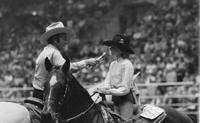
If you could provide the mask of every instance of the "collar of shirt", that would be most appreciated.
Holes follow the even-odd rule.
[[[119,62],[123,60],[124,59],[120,57],[115,60],[118,62]]]

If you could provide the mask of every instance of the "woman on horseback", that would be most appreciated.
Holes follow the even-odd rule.
[[[125,35],[118,34],[114,36],[112,40],[104,41],[103,40],[102,44],[110,47],[111,55],[115,57],[115,59],[110,65],[109,70],[105,79],[104,84],[104,85],[96,90],[98,93],[102,93],[106,95],[112,95],[112,100],[114,103],[114,110],[124,118],[127,119],[131,117],[134,111],[133,104],[137,104],[138,101],[136,97],[136,93],[137,89],[134,82],[134,67],[130,60],[129,59],[129,55],[134,53],[130,47],[129,43],[130,41],[129,37]]]

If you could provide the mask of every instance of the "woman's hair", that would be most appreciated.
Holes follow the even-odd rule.
[[[55,41],[59,42],[59,34],[57,34],[52,36],[47,40],[48,45],[49,44],[51,44],[55,42]]]
[[[121,52],[120,57],[125,58],[123,59],[128,58],[129,58],[129,53],[122,51]]]

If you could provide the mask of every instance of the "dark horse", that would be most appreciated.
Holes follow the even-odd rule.
[[[101,105],[96,103],[91,98],[91,97],[87,91],[86,91],[72,74],[69,70],[70,66],[70,62],[68,58],[66,61],[64,65],[59,67],[59,66],[56,67],[51,65],[50,61],[47,58],[45,62],[46,68],[46,69],[54,73],[53,76],[54,80],[57,79],[57,83],[54,83],[49,90],[49,95],[48,95],[46,100],[47,100],[46,104],[44,108],[44,113],[46,116],[48,123],[69,123],[67,122],[74,123],[103,123],[106,121],[105,120],[102,115]],[[179,112],[172,108],[163,105],[162,109],[164,109],[167,115],[163,121],[162,119],[162,123],[193,123],[191,119],[186,115],[180,112]],[[146,119],[146,121],[143,117],[143,120],[140,120],[136,121],[134,120],[131,122],[136,123],[153,123],[153,121]]]

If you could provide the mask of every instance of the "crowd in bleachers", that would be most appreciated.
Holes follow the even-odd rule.
[[[129,26],[124,33],[130,36],[135,53],[135,54],[131,56],[131,59],[136,66],[135,70],[141,72],[137,82],[142,83],[171,82],[196,81],[198,61],[198,25],[198,0],[168,0],[168,2],[161,2],[162,4],[157,5],[143,16],[137,20],[137,22]],[[20,32],[16,32],[10,28],[9,35],[5,35],[5,37],[0,40],[7,40],[0,44],[2,44],[0,55],[0,87],[6,88],[13,87],[32,87],[31,83],[34,71],[35,60],[37,56],[42,49],[42,46],[38,40],[38,38],[44,30],[45,27],[49,22],[57,20],[59,17],[68,26],[74,29],[78,36],[70,43],[73,44],[73,48],[69,49],[69,52],[73,53],[72,61],[78,61],[85,58],[97,56],[103,52],[101,46],[97,45],[99,42],[95,42],[80,41],[79,37],[89,40],[92,35],[91,33],[85,33],[91,29],[97,29],[99,25],[97,24],[103,16],[117,4],[117,1],[101,0],[89,1],[68,0],[60,4],[59,2],[50,0],[42,13],[38,12],[33,12],[32,14],[43,20],[36,24],[37,26],[32,25],[24,27],[24,31]],[[107,58],[104,63],[88,69],[84,69],[75,74],[79,81],[88,84],[102,82],[106,74],[109,65],[109,61]],[[166,88],[159,88],[151,89],[153,94],[162,95],[168,95],[176,93],[178,94],[197,93],[197,88],[194,84],[194,87]],[[15,95],[5,92],[0,95],[2,97],[16,97],[24,96],[21,94],[15,94]],[[166,102],[170,103],[173,101],[167,100],[159,100],[160,103]],[[144,89],[140,92],[147,95],[150,93]],[[3,34],[7,27],[0,29],[0,33]],[[178,100],[179,103],[187,100]],[[196,100],[194,99],[188,99],[187,101]],[[39,20],[34,20],[35,24]],[[79,48],[78,52],[75,51]]]
[[[27,17],[27,22],[21,21],[23,20],[18,21],[18,18],[12,17],[8,18],[9,20],[16,19],[15,22],[20,24],[16,27],[12,27],[14,26],[10,24],[2,24],[0,30],[1,35],[0,40],[1,38],[1,42],[0,55],[1,53],[0,62],[0,87],[16,87],[31,86],[31,81],[33,77],[35,62],[37,56],[42,49],[43,46],[38,39],[43,32],[45,31],[45,27],[50,23],[54,21],[61,21],[67,26],[73,29],[78,35],[82,37],[83,33],[91,27],[87,26],[94,26],[93,28],[97,28],[92,23],[95,21],[99,20],[99,16],[103,16],[108,10],[108,8],[110,9],[116,4],[115,1],[111,3],[106,0],[99,0],[91,1],[83,0],[85,1],[74,0],[70,0],[62,1],[58,2],[54,0],[51,0],[46,3],[46,0],[42,5],[42,11],[40,7],[30,12],[30,10],[24,10],[24,13],[28,13],[30,15],[21,15],[22,17],[25,16]],[[75,49],[76,46],[81,46],[83,42],[78,38],[74,38],[71,44],[77,44],[69,50],[74,53],[70,57],[80,59],[83,55],[87,56],[89,51],[89,46],[85,47],[88,49],[86,49],[79,47]],[[2,19],[4,16],[3,11],[9,11],[9,9],[1,7],[2,12]],[[89,38],[86,34],[85,38]],[[81,49],[79,48],[83,49],[81,51],[76,49]],[[5,19],[5,21],[11,22]]]
[[[143,19],[138,21],[138,23],[132,27],[133,34],[133,38],[137,38],[135,39],[139,41],[134,45],[140,45],[137,43],[142,43],[142,47],[137,49],[140,54],[138,55],[141,60],[145,62],[145,71],[146,75],[145,75],[147,82],[165,81],[167,82],[176,81],[180,82],[184,80],[189,81],[193,79],[192,76],[188,77],[184,75],[190,74],[191,75],[196,72],[197,60],[197,45],[198,35],[197,28],[198,18],[197,5],[191,4],[187,1],[183,1],[173,0],[165,5],[164,7],[159,7],[154,9],[152,13],[147,14]]]
[[[186,82],[191,81],[196,82],[197,70],[198,62],[197,64],[198,54],[198,16],[198,4],[197,6],[198,1],[193,1],[171,0],[171,1],[155,8],[144,16],[143,18],[139,18],[138,23],[127,29],[127,33],[134,39],[133,45],[138,48],[136,50],[137,60],[139,58],[138,67],[142,68],[142,75],[139,82],[147,83],[166,82]],[[146,91],[146,95],[152,95],[150,94],[167,96],[170,95],[181,95],[190,94],[197,95],[198,91],[198,87],[195,83],[192,87],[181,88],[175,87],[162,88],[156,87],[157,88],[150,87],[150,89],[144,89],[145,92],[141,92],[144,94]],[[176,98],[160,100],[156,103],[169,103],[194,102],[198,99],[193,97],[190,99],[178,99]]]

